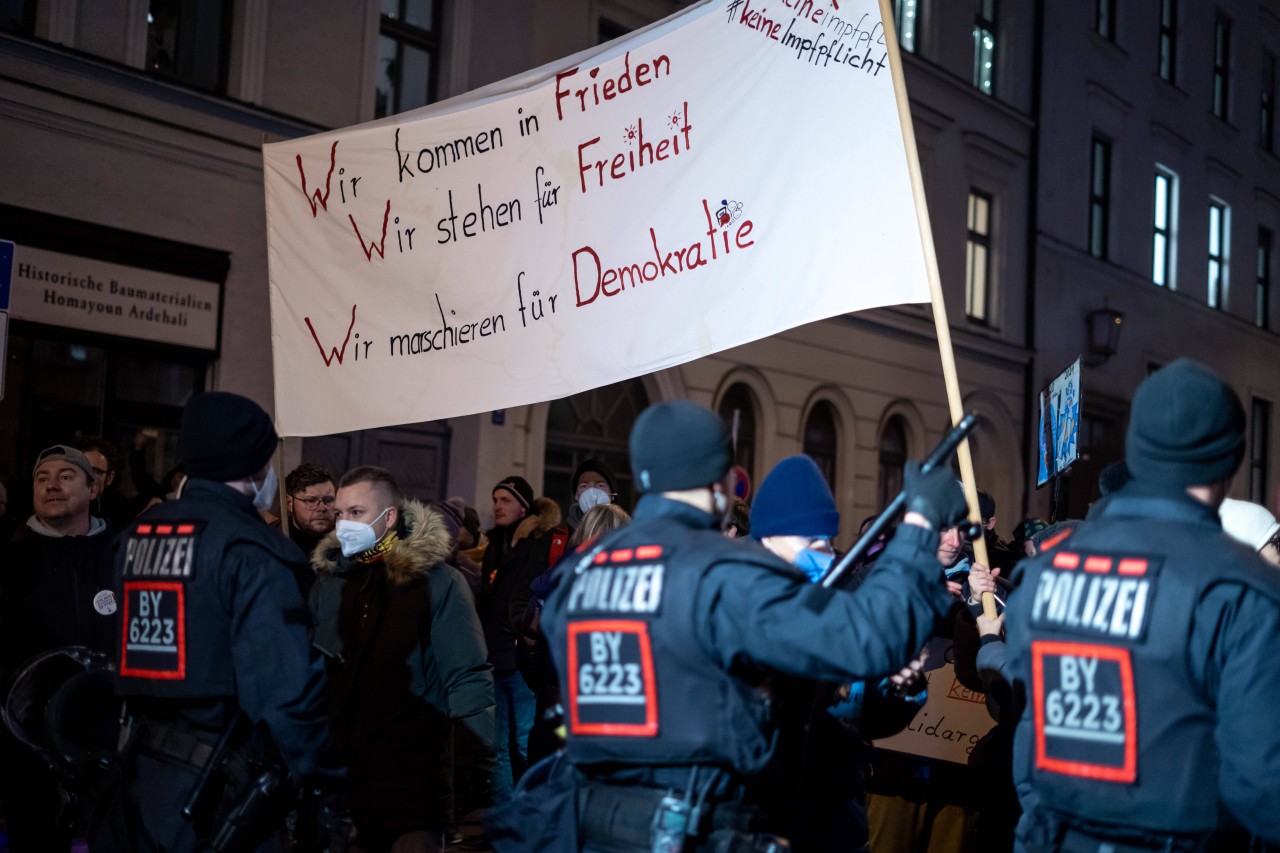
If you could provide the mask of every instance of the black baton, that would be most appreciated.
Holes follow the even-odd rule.
[[[825,573],[820,582],[823,587],[834,587],[854,563],[863,556],[888,525],[894,521],[902,510],[906,501],[905,488],[893,499],[851,549]],[[921,474],[926,473],[946,462],[962,441],[977,425],[976,415],[969,413],[944,437],[942,442],[934,449],[921,465]]]
[[[236,710],[235,715],[221,734],[200,773],[196,783],[184,804],[181,813],[183,818],[190,821],[206,791],[212,774],[222,763],[230,749],[232,742],[242,730],[242,722],[247,722],[245,715]]]

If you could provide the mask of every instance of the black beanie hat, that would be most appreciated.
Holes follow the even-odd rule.
[[[510,476],[505,478],[494,487],[493,491],[504,490],[513,495],[526,512],[531,511],[535,498],[532,488],[527,481],[518,476]]]
[[[1239,467],[1245,452],[1245,414],[1237,395],[1215,371],[1198,362],[1183,357],[1150,375],[1139,387],[1133,398],[1126,442],[1126,463],[1133,479],[1144,484],[1177,488],[1215,483],[1229,478]]]
[[[178,445],[178,454],[185,464],[185,472],[188,476],[222,482],[238,480],[258,473],[272,456],[278,441],[278,436],[268,415],[256,402],[237,394],[225,392],[210,392],[194,396],[183,409]]]
[[[750,536],[756,539],[773,536],[796,536],[834,538],[838,532],[839,514],[832,493],[816,463],[807,455],[797,455],[783,460],[769,472],[761,484],[751,509]]]
[[[719,481],[728,470],[731,462],[729,436],[719,417],[706,407],[684,400],[659,403],[642,412],[632,430],[629,444],[632,471],[640,492],[646,493],[697,488]]]
[[[589,472],[598,473],[606,482],[611,493],[617,492],[614,470],[604,460],[592,457],[584,460],[575,470],[571,483],[571,492],[576,493],[579,481],[583,474]]]

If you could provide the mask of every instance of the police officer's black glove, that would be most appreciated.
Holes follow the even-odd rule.
[[[346,853],[352,841],[353,828],[348,798],[344,793],[321,793],[319,797],[319,806],[317,817],[318,848],[329,853]]]
[[[934,529],[940,531],[956,524],[967,517],[968,509],[963,491],[952,470],[944,466],[936,467],[926,474],[921,474],[919,462],[908,462],[904,472],[905,489],[907,494],[905,511],[918,513],[928,520]]]

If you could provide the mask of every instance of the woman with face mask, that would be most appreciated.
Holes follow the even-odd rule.
[[[593,457],[584,460],[576,469],[571,482],[574,489],[565,520],[571,531],[577,529],[586,513],[596,506],[614,503],[617,498],[615,485],[616,479],[612,467],[602,459]]]
[[[793,739],[778,752],[783,761],[773,769],[772,780],[793,799],[794,827],[789,835],[796,850],[864,849],[867,842],[864,783],[870,756],[870,740],[897,733],[909,723],[924,702],[922,664],[918,659],[900,673],[879,680],[837,685],[774,678],[772,687],[783,716],[794,724],[783,728],[783,738]],[[839,530],[839,514],[831,491],[815,461],[804,455],[785,458],[764,478],[751,510],[750,536],[816,584],[838,558],[832,542]]]

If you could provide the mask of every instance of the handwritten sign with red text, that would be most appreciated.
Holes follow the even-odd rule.
[[[362,125],[268,146],[264,150],[277,427],[284,435],[313,435],[457,416],[551,399],[679,364],[819,319],[876,306],[929,300],[924,262],[882,25],[875,0],[721,0],[704,2],[618,41],[440,104]]]

